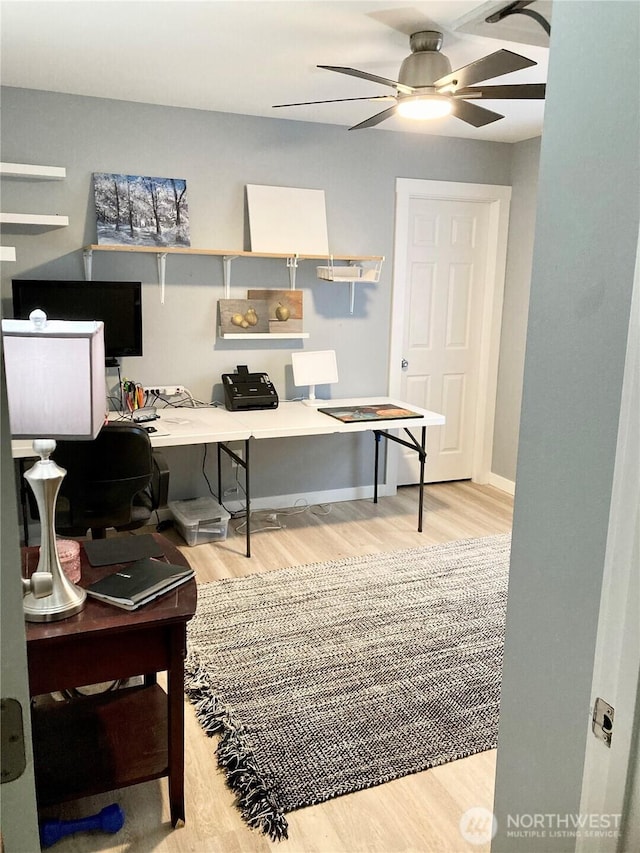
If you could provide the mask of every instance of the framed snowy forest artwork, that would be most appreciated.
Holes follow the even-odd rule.
[[[182,179],[140,176],[109,173],[94,173],[93,177],[97,227],[98,244],[131,246],[190,247],[189,215],[188,210],[186,181]]]

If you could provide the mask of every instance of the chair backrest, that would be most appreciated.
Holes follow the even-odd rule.
[[[148,433],[140,426],[129,423],[111,423],[104,426],[94,441],[59,441],[52,458],[68,472],[61,485],[58,503],[61,511],[56,523],[58,531],[101,529],[124,526],[131,523],[133,498],[150,486],[153,471],[152,450]]]

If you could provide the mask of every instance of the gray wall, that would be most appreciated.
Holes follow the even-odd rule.
[[[384,394],[387,387],[395,179],[399,177],[510,184],[512,145],[395,133],[387,131],[348,133],[344,128],[5,88],[2,93],[2,160],[66,166],[65,182],[3,181],[3,209],[65,213],[71,218],[69,228],[36,233],[4,233],[3,242],[16,245],[18,262],[3,268],[2,293],[6,303],[12,276],[83,278],[81,246],[96,241],[91,179],[93,170],[187,178],[192,246],[228,249],[248,248],[245,237],[244,185],[256,183],[325,189],[330,247],[335,253],[384,254],[387,258],[379,285],[358,287],[354,317],[348,315],[348,287],[317,281],[313,262],[302,262],[297,281],[305,300],[305,322],[311,338],[304,342],[234,342],[215,339],[215,308],[222,291],[222,261],[216,258],[168,257],[166,303],[161,305],[154,257],[128,254],[94,255],[94,278],[142,279],[144,287],[145,357],[123,361],[123,375],[146,384],[185,384],[198,398],[220,397],[219,376],[241,364],[269,372],[283,398],[301,393],[291,383],[290,354],[294,348],[336,348],[341,382],[330,390],[333,396]],[[318,439],[312,458],[308,442],[271,442],[268,453],[256,454],[254,485],[256,496],[338,489],[372,483],[371,448],[366,436]],[[232,265],[233,292],[242,297],[247,287],[287,287],[288,279],[283,262],[239,260]],[[172,496],[181,497],[205,493],[206,485],[198,472],[201,449],[171,450]],[[107,377],[113,386],[118,378],[114,372]]]
[[[525,366],[499,739],[495,805],[499,828],[493,851],[573,851],[575,839],[557,836],[508,837],[508,817],[554,814],[575,815],[579,810],[585,744],[589,729],[591,683],[637,241],[640,197],[640,76],[637,69],[640,38],[640,4],[623,2],[573,2],[554,5],[548,90],[541,152],[537,218]],[[598,44],[604,31],[614,50],[594,70],[592,45]]]
[[[515,482],[524,363],[536,204],[540,141],[539,137],[512,146],[512,195],[510,213],[510,227],[502,324],[492,463],[492,473]]]

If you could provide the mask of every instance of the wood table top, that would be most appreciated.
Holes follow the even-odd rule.
[[[26,622],[27,644],[66,638],[74,635],[98,632],[116,632],[138,626],[142,627],[160,623],[188,621],[196,611],[197,591],[195,580],[191,579],[184,584],[166,593],[138,610],[128,611],[87,596],[85,608],[77,614],[56,622]],[[81,542],[81,579],[78,585],[85,588],[101,578],[123,567],[127,563],[119,563],[98,567],[91,566]],[[167,562],[189,568],[189,561],[174,544],[155,532],[153,536],[162,548]],[[29,577],[37,567],[39,547],[21,548],[23,577]]]

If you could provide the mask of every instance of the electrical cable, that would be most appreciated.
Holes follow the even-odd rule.
[[[318,504],[309,507],[309,512],[314,515],[321,516],[325,516],[331,514],[332,510],[331,504]]]
[[[319,504],[309,505],[305,499],[297,499],[292,508],[286,509],[263,508],[258,510],[251,510],[251,517],[256,517],[259,521],[261,516],[266,516],[265,520],[274,523],[257,528],[251,527],[251,533],[260,532],[264,530],[286,529],[286,525],[278,523],[278,516],[289,516],[301,514],[308,512],[316,516],[329,515],[331,512],[331,505],[327,504]],[[246,513],[245,517],[241,523],[234,527],[235,532],[243,532],[246,527]]]
[[[213,490],[205,469],[207,457],[208,449],[208,444],[205,443],[203,446],[204,450],[203,455],[202,466],[201,470],[208,487],[210,494],[215,497]]]
[[[485,19],[485,22],[491,24],[500,22],[509,16],[516,14],[527,16],[537,22],[544,30],[549,37],[551,33],[551,28],[550,24],[539,12],[525,8],[532,3],[532,0],[514,0],[516,1],[495,12]]]
[[[194,398],[191,392],[185,388],[181,395],[176,395],[170,398],[165,396],[154,393],[152,400],[148,403],[151,405],[156,405],[158,400],[164,404],[161,408],[183,408],[189,407],[193,408],[216,407],[220,404],[213,402],[208,403],[204,401]]]
[[[237,490],[241,491],[243,496],[245,500],[245,508],[239,510],[233,511],[228,508],[222,501],[221,504],[226,511],[230,514],[232,520],[236,520],[240,518],[246,518],[246,491],[242,485],[236,477]]]
[[[281,524],[271,524],[267,525],[264,525],[260,527],[254,527],[252,524],[251,531],[252,534],[268,530],[278,530],[285,529],[285,526]],[[247,521],[246,517],[233,529],[238,533],[242,532],[246,527]],[[252,511],[251,516],[257,515],[259,514]]]
[[[121,402],[120,398],[113,395],[107,395],[107,401],[111,411],[117,412],[121,412]]]

